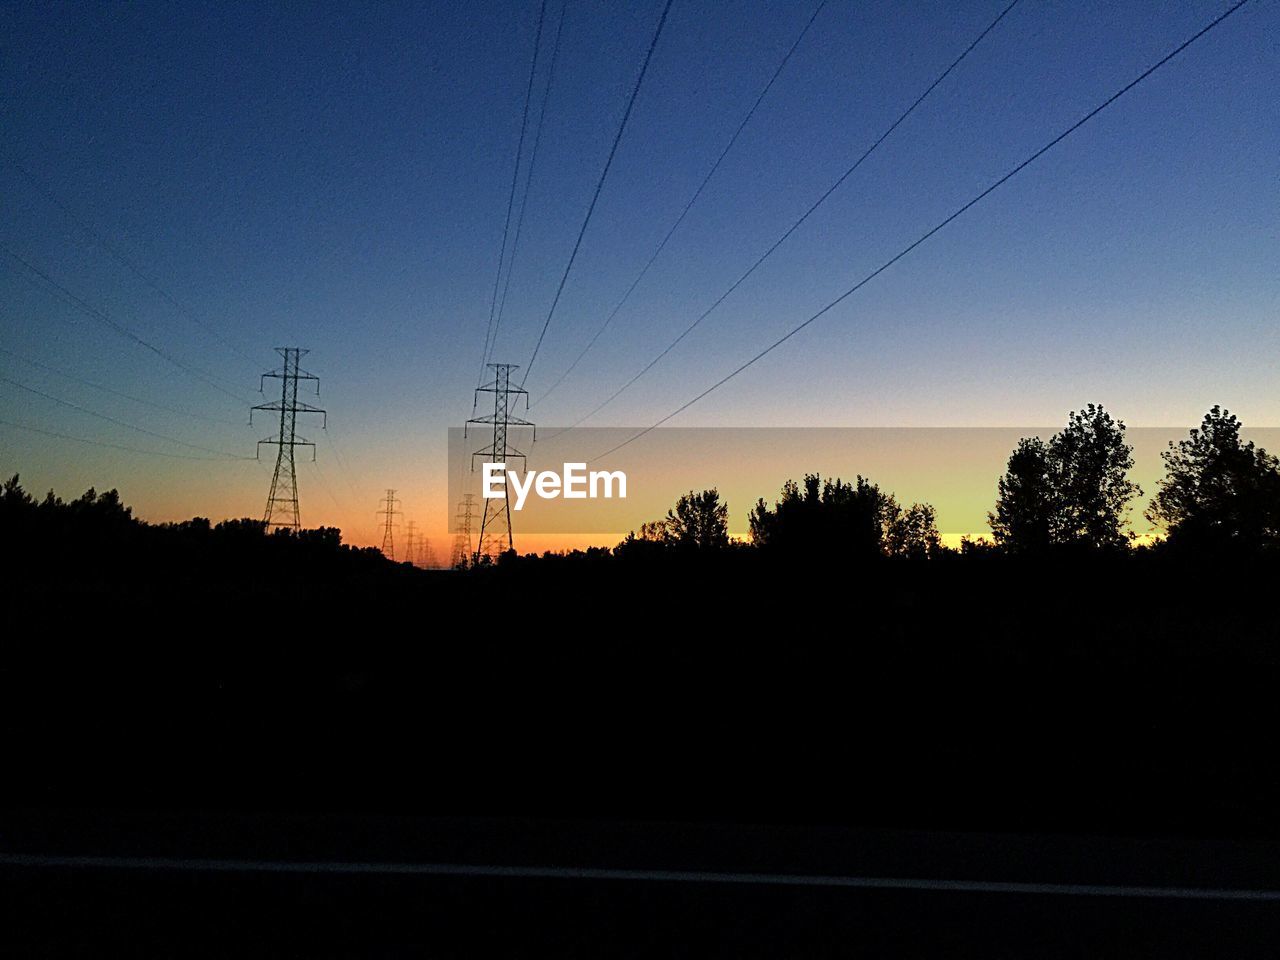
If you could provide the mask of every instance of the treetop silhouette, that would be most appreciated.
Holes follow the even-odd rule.
[[[1070,413],[1066,427],[1045,442],[1037,438],[1023,438],[1010,456],[1005,474],[998,480],[996,509],[988,517],[996,544],[1010,553],[1031,554],[1062,547],[1113,552],[1125,548],[1133,538],[1127,519],[1131,501],[1142,494],[1141,488],[1127,478],[1134,464],[1131,446],[1125,441],[1125,425],[1111,416],[1101,405],[1089,404],[1082,410]]]

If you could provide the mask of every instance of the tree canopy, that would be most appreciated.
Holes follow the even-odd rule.
[[[768,552],[809,556],[849,555],[856,557],[891,556],[922,557],[935,555],[942,547],[936,524],[936,511],[929,504],[914,504],[904,510],[894,496],[860,475],[852,483],[808,473],[800,484],[788,479],[772,508],[761,498],[748,516],[753,543]]]
[[[1280,466],[1276,458],[1251,442],[1241,441],[1241,420],[1216,404],[1203,418],[1200,428],[1190,430],[1188,438],[1170,445],[1162,454],[1167,472],[1146,514],[1150,521],[1165,527],[1171,546],[1255,550],[1280,546]]]
[[[1066,427],[1046,443],[1038,438],[1023,438],[1010,456],[1004,476],[998,481],[996,509],[988,517],[996,544],[1012,553],[1034,553],[1058,546],[1113,551],[1127,546],[1133,534],[1127,530],[1130,502],[1141,494],[1141,488],[1127,477],[1133,465],[1132,447],[1126,442],[1124,423],[1113,418],[1101,405],[1089,404],[1082,410],[1070,413]]]

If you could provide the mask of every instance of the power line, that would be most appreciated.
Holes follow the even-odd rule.
[[[326,424],[322,429],[322,434],[332,449],[341,472],[348,487],[355,498],[362,502],[366,499],[356,486],[346,466],[345,461],[339,449],[335,436]]]
[[[541,403],[568,377],[594,345],[633,293],[710,182],[769,92],[818,16],[825,7],[827,0],[821,0],[788,50],[725,146],[671,226],[631,284],[587,344],[556,381],[551,385],[533,405]]]
[[[0,240],[0,249],[59,292],[71,303],[92,319],[112,329],[121,335],[240,403],[246,401],[221,385],[209,374],[178,359],[135,333],[127,327],[114,320],[104,312],[96,308],[75,294],[48,274],[17,253]]]
[[[532,98],[546,9],[546,0],[541,0],[534,45],[521,122],[499,257],[492,294],[481,366],[477,379],[477,387],[482,383],[491,348],[491,338],[496,337],[495,317],[509,232],[517,189],[530,108]]]
[[[628,101],[605,164],[597,183],[585,216],[546,318],[521,381],[522,390],[547,332],[571,270],[623,134],[672,4],[673,0],[666,0],[661,16]]]
[[[213,326],[183,304],[157,281],[138,266],[135,262],[115,248],[101,233],[48,190],[24,165],[11,155],[4,157],[12,167],[27,180],[30,185],[47,200],[56,206],[85,232],[111,257],[131,272],[187,319],[204,330],[237,355],[251,363],[256,363],[226,338]]]
[[[53,438],[123,451],[135,454],[205,462],[252,461],[256,458],[230,457],[201,457],[157,451],[146,450],[118,444],[69,435],[7,420],[0,419],[0,425],[3,425]]]
[[[249,459],[191,443],[159,433],[95,411],[29,386],[0,374],[0,382],[4,382],[30,393],[91,416],[140,433],[197,450],[218,455],[226,459],[237,460]]]
[[[681,333],[638,372],[611,395],[571,426],[576,427],[592,417],[633,385],[666,356],[681,342],[708,316],[713,312],[774,253],[877,149],[916,109],[968,56],[1021,0],[1012,0],[999,14],[969,45],[854,162],[769,248]]]
[[[339,512],[343,512],[345,508],[339,501],[325,478],[323,473],[319,468],[318,461],[304,461],[311,465],[318,481],[320,485]]]
[[[516,227],[512,242],[511,254],[494,324],[493,342],[485,359],[486,363],[492,359],[492,350],[496,344],[514,269],[527,208],[530,190],[543,131],[546,110],[554,80],[568,0],[562,3],[550,59],[547,82],[544,88],[535,129],[535,135],[525,179]]]
[[[310,466],[315,474],[319,483],[335,506],[341,512],[346,511],[349,518],[354,512],[350,508],[349,502],[345,508],[335,494],[326,479],[318,460],[303,461]],[[369,542],[366,528],[352,523],[346,531],[365,543]],[[263,469],[268,469],[265,464]],[[348,542],[352,539],[348,537]]]
[[[593,459],[605,457],[628,445],[684,411],[738,375],[835,307],[873,279],[928,240],[1038,159],[1216,27],[1250,1],[1239,0],[1227,10],[1106,99],[925,233],[864,277],[843,293],[722,378],[650,426],[642,430]]]
[[[39,361],[21,355],[0,345],[0,351],[22,362],[60,377],[127,400],[159,410],[223,426],[241,427],[242,424],[216,418],[143,399],[69,373]]]

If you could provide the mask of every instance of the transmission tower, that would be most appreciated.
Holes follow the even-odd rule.
[[[411,564],[416,564],[416,552],[417,547],[416,538],[416,521],[410,520],[406,524],[405,549],[405,560]]]
[[[424,535],[419,541],[419,548],[418,565],[424,569],[432,567],[433,557],[430,545],[430,539]]]
[[[315,458],[315,444],[297,436],[295,430],[298,413],[320,413],[324,419],[323,423],[327,428],[327,413],[323,410],[297,400],[299,380],[314,380],[317,397],[319,393],[319,378],[301,370],[299,365],[301,357],[310,351],[302,348],[275,348],[284,361],[281,369],[263,374],[260,378],[260,393],[267,378],[281,379],[281,396],[279,400],[250,407],[250,423],[252,427],[254,411],[278,412],[280,417],[278,435],[258,441],[257,451],[265,444],[278,446],[278,454],[264,516],[266,526],[288,527],[296,531],[301,528],[294,450],[298,446],[311,447]]]
[[[524,462],[526,456],[508,443],[508,431],[511,426],[534,426],[531,422],[510,415],[511,397],[523,395],[528,409],[528,392],[522,388],[510,386],[511,373],[519,365],[490,363],[486,365],[494,371],[493,381],[476,389],[473,409],[478,403],[480,393],[494,394],[494,413],[472,418],[464,425],[464,438],[467,426],[475,424],[492,426],[492,443],[472,454],[472,470],[477,456],[485,459],[481,462],[504,464],[517,458]],[[477,564],[482,556],[495,557],[514,548],[509,499],[505,495],[506,478],[504,473],[502,480],[504,497],[485,500],[480,529],[479,544],[475,557]]]
[[[456,517],[457,531],[454,537],[450,565],[455,568],[463,566],[472,559],[473,551],[473,543],[472,539],[475,502],[475,495],[469,493],[464,495],[463,499],[459,505]]]
[[[376,513],[384,518],[384,532],[382,546],[382,553],[389,560],[395,560],[393,529],[395,525],[395,517],[402,512],[395,507],[400,502],[395,496],[396,491],[392,489],[386,489],[385,498],[382,508]]]

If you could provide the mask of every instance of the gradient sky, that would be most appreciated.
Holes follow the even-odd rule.
[[[299,467],[304,524],[339,524],[355,542],[378,542],[374,511],[383,488],[398,487],[408,517],[443,538],[447,428],[470,416],[539,7],[530,3],[5,5],[0,11],[0,241],[89,303],[244,399],[232,398],[86,317],[0,252],[0,374],[147,430],[244,457],[272,428],[245,415],[278,344],[307,346],[331,429],[299,428],[318,443],[318,464]],[[678,425],[1020,426],[1064,423],[1067,411],[1096,400],[1133,426],[1192,426],[1212,403],[1224,403],[1253,427],[1280,424],[1275,372],[1280,346],[1280,110],[1280,4],[1263,0],[1248,6],[1005,187],[761,363],[674,421]],[[1228,3],[1070,3],[1024,0],[781,250],[659,366],[589,423],[646,426],[811,314],[1224,10]],[[830,1],[684,225],[580,368],[528,416],[547,428],[575,421],[629,377],[724,290],[992,20],[1006,2],[893,4]],[[817,3],[676,0],[529,385],[535,399],[559,376],[625,290],[728,139]],[[526,364],[663,4],[571,1],[496,359]],[[116,486],[147,520],[261,514],[269,465],[141,456],[0,427],[0,465],[39,490]],[[0,382],[1,418],[44,430],[171,454],[206,454],[91,417]],[[76,222],[82,219],[204,323],[198,325],[101,248]],[[212,421],[145,406],[31,366],[28,360]],[[543,67],[561,2],[549,0]],[[17,159],[66,210],[40,193],[10,162]]]

